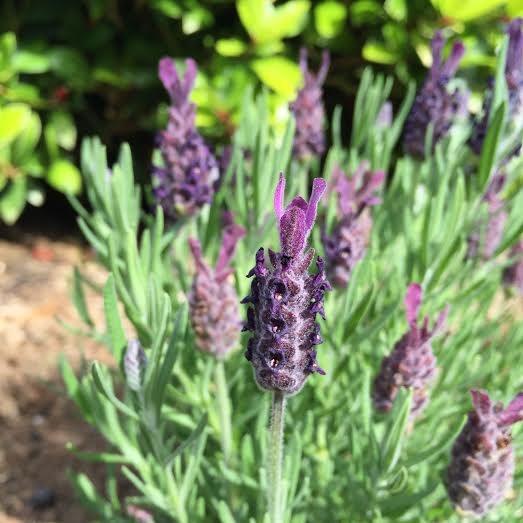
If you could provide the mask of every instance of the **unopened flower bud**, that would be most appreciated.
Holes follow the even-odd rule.
[[[137,339],[129,340],[124,358],[124,372],[127,384],[130,389],[136,392],[141,390],[145,371],[147,364],[147,357],[140,343]]]
[[[514,245],[510,251],[510,257],[515,259],[511,266],[506,268],[503,274],[503,280],[505,285],[515,287],[523,295],[523,240],[521,240],[516,244]]]

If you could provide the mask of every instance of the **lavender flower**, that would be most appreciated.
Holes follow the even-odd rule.
[[[372,225],[372,219],[369,207],[381,201],[374,193],[382,185],[386,174],[382,171],[370,172],[368,162],[362,162],[350,180],[338,167],[334,173],[334,189],[338,195],[338,214],[339,218],[330,235],[326,231],[325,226],[322,230],[322,240],[325,250],[328,280],[335,286],[342,288],[347,286],[351,274],[357,262],[363,258],[370,240]]]
[[[192,237],[188,242],[196,264],[196,272],[189,298],[191,321],[195,334],[197,347],[202,351],[213,355],[219,359],[225,358],[238,342],[241,323],[238,307],[238,299],[234,286],[228,280],[233,271],[229,265],[234,253],[237,243],[245,234],[245,229],[233,223],[231,214],[227,214],[221,247],[216,265],[213,269],[208,266],[203,258],[200,242]]]
[[[374,382],[373,399],[375,408],[379,411],[389,412],[400,387],[413,389],[413,401],[410,416],[412,420],[419,415],[428,402],[428,388],[437,373],[436,359],[432,351],[431,340],[443,327],[447,314],[447,309],[441,312],[432,330],[428,328],[429,317],[425,317],[421,326],[416,322],[422,299],[422,288],[417,284],[413,283],[408,287],[405,300],[406,317],[410,328],[395,345],[391,354],[382,361],[381,369]]]
[[[493,176],[482,200],[487,204],[487,218],[486,223],[480,221],[476,226],[476,230],[468,237],[468,247],[467,258],[472,259],[481,254],[482,259],[487,260],[491,259],[501,242],[506,222],[508,218],[508,214],[505,208],[505,204],[500,195],[506,181],[506,175],[498,173]]]
[[[508,94],[508,114],[513,122],[523,116],[523,18],[515,18],[508,26],[508,31],[509,39],[505,69],[505,79],[507,84]],[[472,135],[469,142],[472,149],[476,154],[480,154],[487,133],[491,110],[494,83],[491,78],[483,102],[483,107],[481,116],[475,120]],[[513,151],[514,155],[519,150],[519,146]]]
[[[219,173],[217,161],[195,127],[195,105],[189,102],[189,97],[197,72],[196,63],[191,59],[186,60],[185,74],[182,80],[171,58],[162,58],[159,63],[159,76],[171,99],[167,129],[158,134],[157,140],[163,159],[163,167],[155,166],[153,172],[154,183],[153,190],[156,201],[161,205],[166,216],[173,221],[196,214],[201,207],[211,201]]]
[[[275,214],[279,224],[281,252],[277,253],[269,250],[269,257],[272,267],[266,267],[263,247],[257,251],[255,266],[247,275],[253,278],[250,295],[241,302],[251,304],[247,312],[247,320],[244,330],[254,332],[247,345],[246,357],[253,365],[256,382],[261,388],[291,394],[298,392],[303,386],[308,376],[314,372],[325,373],[317,364],[315,347],[323,341],[320,335],[320,328],[316,320],[317,313],[324,317],[323,301],[324,293],[331,288],[324,274],[323,260],[317,257],[317,273],[311,276],[307,270],[314,257],[314,250],[307,248],[307,240],[316,219],[318,203],[326,188],[325,182],[320,178],[314,179],[311,197],[308,203],[302,197],[295,197],[284,210],[283,204],[286,179],[281,175],[274,197]]]
[[[467,515],[478,517],[483,516],[504,500],[511,487],[514,473],[514,454],[511,442],[510,426],[523,419],[523,393],[519,393],[505,410],[501,403],[493,404],[487,393],[472,389],[471,394],[474,409],[469,413],[467,422],[453,446],[451,460],[447,471],[446,486],[450,500],[459,511]]]
[[[132,390],[136,392],[142,389],[143,378],[147,364],[147,357],[140,343],[136,338],[128,342],[127,348],[125,353],[123,367],[127,385]]]
[[[383,104],[376,118],[375,126],[379,129],[388,129],[392,125],[393,115],[393,110],[392,103],[387,100]]]
[[[432,41],[432,48],[433,62],[423,86],[416,96],[405,125],[403,140],[403,145],[405,152],[415,157],[423,158],[425,151],[425,137],[430,124],[433,128],[433,147],[446,135],[454,122],[459,117],[465,117],[467,113],[468,94],[465,89],[454,89],[451,93],[448,85],[455,73],[465,49],[461,42],[457,42],[453,45],[450,56],[443,63],[442,52],[445,41],[441,32],[437,31]]]
[[[323,53],[321,66],[316,76],[308,70],[307,50],[303,47],[300,52],[300,66],[304,79],[304,85],[298,93],[297,98],[290,105],[290,109],[296,120],[296,130],[293,147],[293,152],[300,160],[311,156],[320,155],[326,150],[324,127],[325,113],[323,102],[322,87],[329,68],[329,55],[327,51]]]
[[[515,287],[523,295],[523,240],[521,240],[513,246],[510,252],[510,258],[516,258],[516,260],[513,264],[506,268],[503,274],[503,280],[506,285]]]

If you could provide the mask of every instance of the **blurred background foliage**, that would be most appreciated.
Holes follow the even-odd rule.
[[[167,98],[157,77],[157,59],[167,54],[179,60],[192,55],[201,67],[193,97],[198,106],[197,122],[203,133],[215,143],[227,143],[237,123],[241,99],[250,84],[267,87],[274,125],[284,127],[289,105],[302,81],[297,59],[300,46],[311,47],[311,62],[318,63],[322,47],[331,50],[332,64],[326,87],[327,109],[339,103],[351,112],[356,90],[364,65],[372,63],[375,69],[394,74],[400,80],[391,94],[393,102],[400,98],[409,79],[422,80],[425,68],[430,64],[430,40],[436,28],[444,27],[449,36],[460,36],[467,48],[461,72],[473,89],[471,110],[479,110],[486,80],[493,72],[494,51],[509,17],[523,14],[523,0],[388,0],[324,1],[294,0],[281,1],[259,0],[73,0],[68,2],[17,0],[4,0],[0,5],[0,222],[13,224],[27,205],[41,206],[47,194],[82,193],[81,178],[76,166],[82,136],[97,134],[112,152],[123,141],[130,142],[141,181],[147,182],[155,131],[166,123]],[[350,132],[350,121],[344,124],[345,133]]]

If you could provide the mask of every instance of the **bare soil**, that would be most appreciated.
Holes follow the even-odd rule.
[[[88,474],[95,483],[103,485],[104,466],[80,462],[65,447],[69,441],[82,450],[94,450],[103,448],[103,443],[92,428],[80,418],[74,405],[67,398],[57,369],[59,357],[62,353],[77,370],[83,361],[97,359],[108,361],[108,356],[103,348],[83,337],[74,335],[67,331],[59,320],[79,326],[80,321],[70,301],[72,267],[77,264],[95,281],[103,283],[106,274],[94,261],[89,249],[73,241],[53,240],[31,236],[11,237],[9,241],[0,238],[0,523],[83,523],[91,519],[76,500],[67,475],[68,470],[80,470]],[[103,319],[101,298],[93,293],[88,299],[94,320],[99,324]]]

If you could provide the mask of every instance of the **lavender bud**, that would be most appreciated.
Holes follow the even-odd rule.
[[[428,317],[425,317],[421,326],[416,322],[422,299],[422,288],[414,283],[409,285],[405,299],[406,316],[409,326],[409,331],[403,335],[395,345],[390,355],[383,359],[380,371],[374,381],[373,398],[374,406],[378,411],[387,412],[391,410],[395,398],[400,387],[413,389],[413,401],[410,416],[411,420],[415,419],[421,412],[428,402],[428,388],[437,373],[436,359],[432,350],[431,341],[435,334],[441,331],[446,320],[448,308],[441,312],[432,330],[428,328]]]
[[[307,248],[307,240],[316,219],[318,202],[327,187],[323,179],[314,179],[311,197],[308,203],[301,197],[294,198],[288,207],[284,208],[285,178],[281,175],[275,192],[274,205],[276,217],[279,224],[281,252],[277,253],[269,250],[270,267],[266,266],[264,250],[260,248],[256,254],[256,266],[249,272],[248,277],[254,277],[251,286],[251,293],[241,302],[251,304],[247,312],[247,321],[244,329],[253,333],[248,343],[246,357],[253,365],[255,378],[260,388],[291,394],[297,393],[303,386],[308,376],[315,372],[325,374],[316,361],[316,345],[322,343],[319,324],[315,321],[317,313],[324,317],[323,301],[324,293],[331,288],[324,274],[323,260],[317,257],[317,274],[310,275],[308,269],[314,257],[314,250]]]
[[[151,513],[137,506],[133,505],[128,505],[126,508],[127,515],[133,519],[137,523],[154,523],[154,519]]]
[[[325,251],[328,279],[336,287],[343,288],[347,286],[352,272],[357,262],[363,258],[370,240],[372,228],[372,219],[369,207],[381,201],[375,194],[382,184],[386,174],[382,171],[370,172],[368,162],[362,162],[351,178],[347,178],[341,169],[335,168],[333,179],[333,189],[338,193],[338,219],[330,235],[324,226],[322,230],[322,241]]]
[[[383,129],[387,129],[391,126],[393,118],[393,110],[392,103],[387,100],[383,104],[377,116],[375,124],[377,128]]]
[[[141,391],[145,371],[147,364],[147,357],[140,343],[136,338],[128,342],[127,348],[125,353],[123,366],[127,385],[132,390],[136,392]]]
[[[211,354],[219,359],[225,358],[238,342],[241,323],[238,307],[238,299],[235,288],[229,280],[233,270],[229,265],[234,253],[238,240],[244,236],[245,232],[243,228],[233,223],[232,218],[227,214],[227,223],[224,229],[221,247],[216,265],[213,270],[206,264],[203,258],[200,243],[194,238],[189,239],[189,245],[196,264],[196,272],[189,298],[191,321],[195,333],[196,345],[201,351]]]
[[[163,160],[163,167],[155,166],[153,170],[153,190],[156,201],[163,209],[166,216],[173,221],[186,217],[195,215],[202,206],[211,202],[219,174],[217,161],[195,127],[195,105],[189,102],[189,97],[197,72],[196,63],[190,59],[186,60],[186,71],[182,79],[170,58],[162,58],[159,63],[159,76],[171,99],[167,129],[157,134],[157,141]]]
[[[450,56],[444,63],[442,57],[442,52],[445,41],[440,31],[437,31],[432,41],[432,47],[433,63],[422,87],[416,96],[412,107],[406,121],[403,138],[403,145],[404,151],[414,157],[423,158],[425,153],[425,137],[430,124],[433,128],[433,147],[446,136],[455,120],[460,117],[465,117],[467,113],[468,94],[465,89],[456,88],[451,92],[448,84],[454,76],[465,49],[461,42],[457,42],[453,45]]]
[[[510,252],[510,258],[516,258],[516,260],[513,264],[506,268],[503,274],[503,280],[506,285],[515,287],[523,295],[523,240],[521,240],[513,246]]]
[[[512,121],[520,120],[523,115],[523,18],[516,18],[510,22],[507,30],[509,37],[505,70],[505,76],[508,92],[508,104],[507,113]],[[471,137],[469,141],[472,150],[479,155],[481,151],[488,129],[490,117],[494,83],[492,79],[489,81],[483,103],[481,115],[475,120]],[[519,145],[508,157],[519,152],[520,146]]]
[[[447,470],[446,485],[448,495],[452,503],[462,514],[480,518],[504,500],[512,485],[514,470],[514,454],[510,429],[511,425],[523,419],[523,393],[519,393],[505,410],[501,403],[494,404],[485,391],[471,390],[473,410],[469,412],[468,420],[453,446],[451,456],[451,462]]]
[[[311,156],[320,155],[326,150],[324,127],[325,113],[323,102],[322,86],[326,78],[329,67],[329,55],[327,51],[323,53],[321,67],[316,75],[309,71],[307,61],[307,50],[303,47],[300,52],[300,66],[304,79],[304,85],[298,93],[297,97],[290,105],[290,109],[296,120],[296,129],[293,147],[293,153],[301,160]]]

